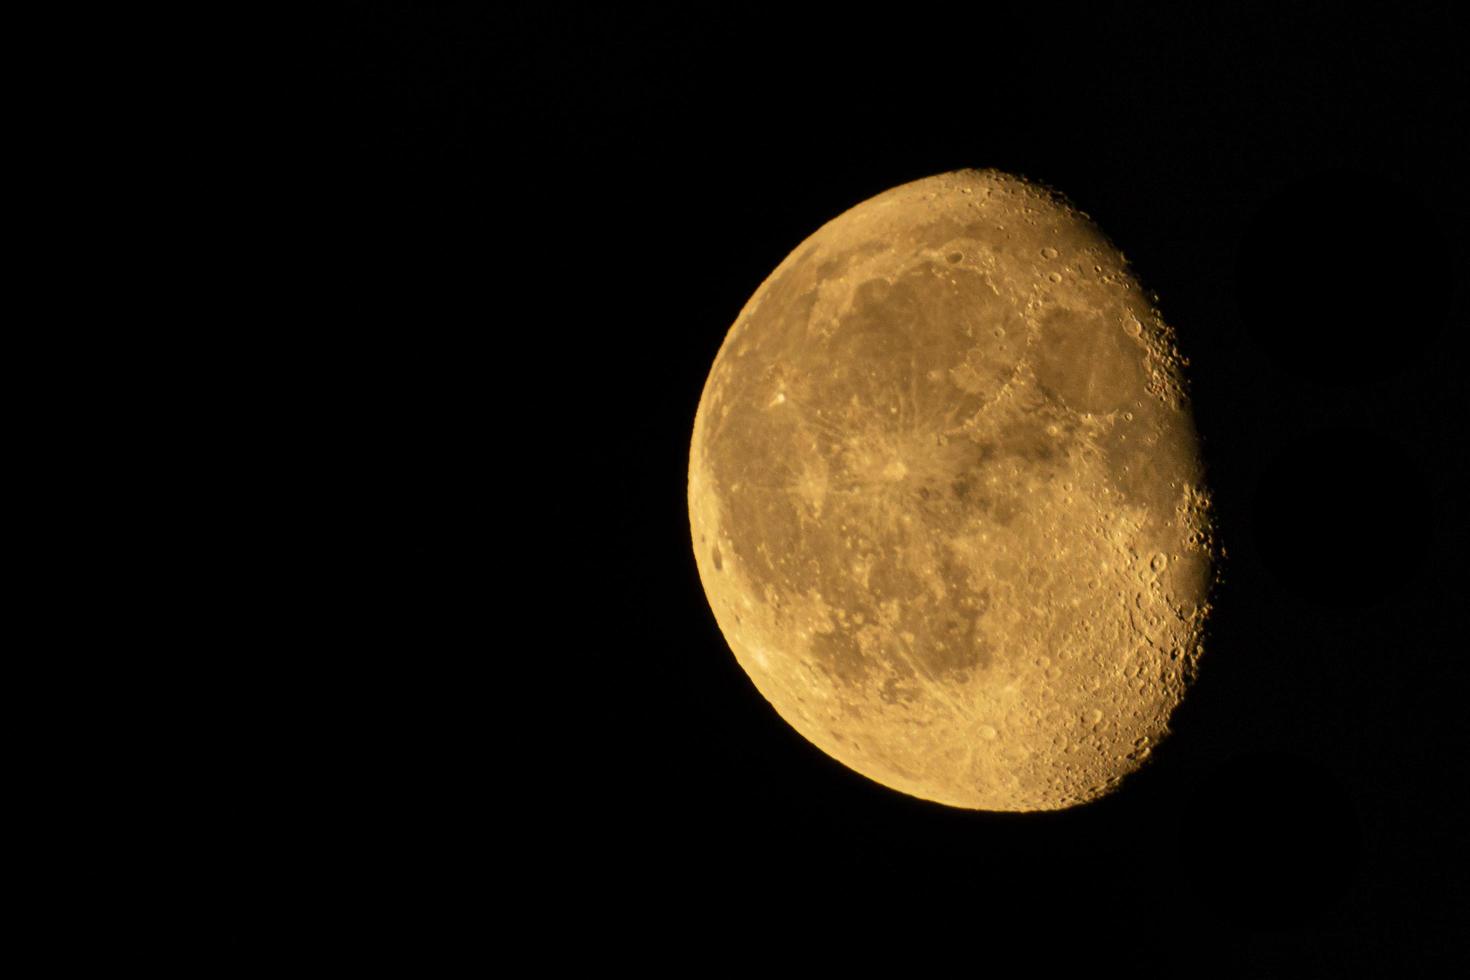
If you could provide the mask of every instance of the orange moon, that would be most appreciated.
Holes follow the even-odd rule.
[[[758,287],[730,329],[710,370],[695,417],[688,469],[688,507],[697,568],[718,626],[753,685],[784,720],[831,758],[893,790],[956,807],[1007,811],[1056,810],[1104,796],[1144,762],[1183,696],[1200,655],[1214,551],[1209,496],[1174,336],[1118,251],[1093,223],[1055,192],[1004,172],[965,170],[907,183],[860,203],[814,231]]]

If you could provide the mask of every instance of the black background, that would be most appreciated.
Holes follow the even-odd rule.
[[[659,957],[690,942],[714,959],[807,941],[845,958],[888,946],[916,956],[1016,947],[1042,956],[1096,928],[1110,948],[1182,944],[1190,956],[1252,975],[1442,974],[1461,956],[1465,916],[1465,683],[1462,616],[1466,162],[1460,149],[1464,39],[1443,5],[1350,14],[1339,4],[1091,6],[1087,12],[848,7],[806,15],[739,4],[655,9],[363,3],[343,6],[313,54],[323,74],[289,158],[301,226],[284,236],[311,259],[300,306],[303,369],[319,390],[299,463],[334,489],[310,499],[347,544],[296,543],[279,566],[346,596],[337,627],[295,637],[266,663],[308,678],[306,737],[239,736],[231,764],[252,773],[230,808],[239,899],[222,934],[242,956],[325,930],[359,952],[426,934],[474,945],[529,928],[563,952]],[[890,792],[832,762],[787,727],[751,687],[722,640],[695,573],[684,494],[689,436],[706,372],[743,303],[787,253],[828,218],[893,185],[966,166],[1007,169],[1058,187],[1115,240],[1180,334],[1227,555],[1202,674],[1151,763],[1108,799],[1063,813],[1016,815],[957,811]],[[281,674],[266,666],[241,700],[278,704]]]

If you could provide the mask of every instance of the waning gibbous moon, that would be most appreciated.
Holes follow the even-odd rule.
[[[1215,552],[1208,492],[1173,335],[1119,253],[1087,217],[1050,190],[1001,172],[964,170],[904,184],[854,206],[805,239],[756,290],[731,327],[709,373],[696,414],[688,471],[688,507],[698,570],[719,628],[753,684],[783,719],[829,756],[893,790],[956,807],[1009,811],[1061,809],[1103,796],[1145,761],[1195,674]]]

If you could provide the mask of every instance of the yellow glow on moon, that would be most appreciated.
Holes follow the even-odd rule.
[[[1207,603],[1212,547],[1209,501],[1172,335],[1118,253],[1090,221],[1053,193],[998,171],[959,171],[903,185],[859,204],[818,229],[787,257],[748,300],[716,357],[697,409],[689,465],[688,502],[697,567],[718,624],[744,671],[783,719],[832,758],[894,790],[957,807],[1015,811],[1064,808],[1102,796],[1144,761],[1193,675]]]

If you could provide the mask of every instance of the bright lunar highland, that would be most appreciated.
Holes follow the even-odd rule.
[[[1118,251],[1089,219],[1054,191],[1000,172],[966,170],[904,184],[850,208],[803,241],[756,290],[728,332],[706,381],[695,418],[688,472],[688,507],[698,570],[718,625],[743,669],[780,716],[826,754],[885,787],[955,807],[1012,811],[1059,809],[1103,796],[1140,765],[1163,736],[1198,662],[1215,550],[1199,447],[1174,336]]]

